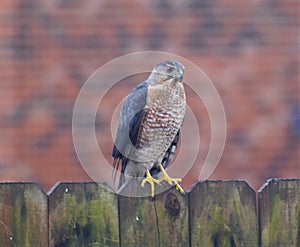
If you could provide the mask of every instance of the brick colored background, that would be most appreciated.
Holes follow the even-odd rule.
[[[72,111],[77,94],[88,77],[99,67],[113,58],[135,51],[153,50],[171,52],[187,58],[203,69],[212,81],[220,94],[226,111],[228,129],[225,149],[221,161],[210,179],[246,179],[255,190],[269,177],[300,177],[299,163],[300,112],[299,91],[299,3],[295,0],[281,1],[277,0],[255,1],[222,0],[204,1],[157,0],[149,1],[100,1],[96,0],[78,1],[42,1],[33,0],[0,1],[0,131],[0,181],[37,181],[46,191],[58,181],[90,181],[78,161],[72,142]],[[100,106],[97,118],[97,132],[100,148],[111,163],[112,134],[105,128],[110,122],[112,113],[118,102],[146,75],[125,80],[131,83],[120,83],[119,87],[111,92]],[[210,141],[205,128],[209,128],[206,112],[191,91],[187,90],[188,102],[198,117],[203,154]],[[187,188],[197,179],[203,158],[199,157],[192,171],[184,178],[184,184]]]

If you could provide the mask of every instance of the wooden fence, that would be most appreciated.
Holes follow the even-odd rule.
[[[57,247],[70,246],[109,246],[134,247],[155,246],[164,247],[168,246],[227,247],[261,247],[287,247],[300,246],[300,179],[272,179],[258,193],[258,205],[256,201],[256,193],[244,181],[210,181],[198,182],[184,195],[180,194],[175,188],[171,188],[158,195],[153,199],[149,197],[129,197],[115,194],[106,184],[90,183],[59,183],[46,195],[35,183],[0,183],[0,246],[35,247],[53,246]]]

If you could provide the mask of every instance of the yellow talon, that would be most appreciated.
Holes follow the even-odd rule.
[[[162,176],[159,180],[159,182],[164,181],[166,181],[171,185],[175,184],[176,185],[176,189],[180,191],[183,195],[184,194],[184,190],[183,189],[180,185],[179,183],[183,181],[182,180],[181,178],[171,178],[166,172],[161,164],[160,163],[159,167],[161,171],[162,175]]]
[[[152,177],[149,171],[147,169],[146,173],[146,177],[142,180],[141,186],[144,187],[145,183],[148,182],[150,184],[151,188],[151,196],[154,197],[154,183],[159,184],[160,184],[160,181]]]
[[[143,188],[146,182],[147,182],[150,184],[151,188],[151,196],[154,197],[154,183],[159,184],[160,186],[160,182],[165,181],[169,183],[171,185],[175,185],[177,190],[184,194],[184,192],[183,188],[182,188],[179,183],[183,180],[180,178],[171,178],[166,172],[161,164],[160,163],[159,167],[161,171],[162,175],[163,176],[159,179],[157,179],[153,178],[148,170],[146,172],[146,176],[142,181],[141,185]]]

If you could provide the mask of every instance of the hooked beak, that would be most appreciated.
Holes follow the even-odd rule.
[[[183,78],[184,71],[183,70],[179,70],[177,74],[177,77],[178,81],[182,82]]]
[[[183,79],[183,73],[180,73],[178,77],[179,81],[181,82]]]

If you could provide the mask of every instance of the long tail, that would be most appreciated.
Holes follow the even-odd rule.
[[[128,160],[127,158],[122,157],[121,159],[119,158],[115,158],[113,162],[114,171],[113,172],[113,181],[114,185],[118,184],[117,188],[119,189],[126,181],[125,182],[125,177],[124,173]],[[120,168],[121,165],[120,175],[117,179],[118,172]]]

